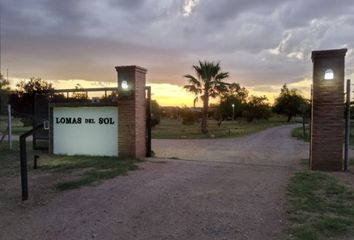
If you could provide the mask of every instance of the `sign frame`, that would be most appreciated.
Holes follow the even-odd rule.
[[[54,151],[54,123],[53,112],[54,108],[74,108],[95,107],[116,107],[118,112],[117,104],[113,103],[77,103],[73,102],[75,103],[50,103],[49,106],[49,121],[50,125],[49,132],[49,153],[51,154],[55,154]],[[117,156],[119,156],[118,142],[118,138],[117,136],[117,141],[116,143],[118,151],[117,152]],[[118,127],[118,115],[117,117],[117,129]],[[79,155],[87,155],[85,154],[76,154]],[[95,155],[98,156],[106,156],[104,155]],[[118,136],[118,131],[117,134]],[[89,155],[91,154],[86,154]]]

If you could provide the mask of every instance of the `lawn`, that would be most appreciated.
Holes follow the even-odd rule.
[[[268,120],[261,120],[250,122],[244,120],[228,121],[223,121],[220,127],[217,125],[217,121],[213,120],[208,121],[209,130],[209,134],[202,134],[200,131],[200,124],[196,123],[192,125],[183,125],[180,121],[173,119],[162,119],[159,125],[155,126],[152,130],[152,138],[159,139],[187,139],[210,138],[221,138],[236,137],[256,132],[272,127],[281,125],[286,124],[286,118],[280,116],[278,117],[274,117]]]
[[[13,118],[12,121],[12,134],[16,135],[20,135],[28,131],[33,128],[30,126],[23,127],[23,123],[20,118]],[[8,125],[7,120],[7,118],[3,116],[1,116],[0,119],[0,132],[3,133],[6,131]]]
[[[76,175],[73,180],[64,181],[55,185],[56,189],[61,191],[71,189],[80,188],[81,186],[90,185],[97,183],[103,180],[113,178],[120,175],[126,175],[128,171],[136,170],[138,168],[133,161],[124,160],[126,161],[119,160],[115,157],[99,157],[77,156],[54,155],[48,156],[42,160],[39,169],[43,171],[66,172],[70,173],[74,170],[80,170],[78,174],[73,174]]]
[[[106,179],[113,178],[120,175],[125,175],[129,171],[134,170],[138,168],[134,161],[130,160],[120,160],[116,157],[100,157],[78,156],[49,155],[43,152],[32,152],[32,142],[28,142],[27,145],[28,152],[27,157],[29,177],[33,176],[36,181],[36,176],[44,175],[59,176],[51,184],[56,189],[61,191],[70,189],[79,188],[82,186],[96,184]],[[11,181],[19,176],[19,141],[13,141],[13,150],[9,150],[7,143],[0,144],[0,176],[5,176],[9,178],[8,180]],[[33,167],[33,157],[34,153],[38,154],[40,157],[38,160],[38,169],[34,170]]]
[[[335,177],[325,173],[304,170],[296,173],[290,180],[288,188],[288,214],[291,222],[290,227],[291,239],[302,240],[337,239],[342,236],[352,234],[354,230],[354,192],[348,187],[339,182]]]

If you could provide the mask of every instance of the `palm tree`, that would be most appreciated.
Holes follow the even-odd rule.
[[[196,97],[194,100],[194,107],[199,98],[203,101],[203,107],[201,127],[201,133],[208,133],[208,125],[207,123],[208,119],[208,115],[209,97],[215,98],[223,92],[227,90],[227,83],[222,81],[230,76],[228,72],[222,72],[219,63],[209,62],[205,61],[203,62],[199,61],[199,65],[193,65],[193,69],[194,69],[196,73],[196,77],[189,74],[183,76],[188,79],[189,83],[183,87],[188,91],[194,93]]]

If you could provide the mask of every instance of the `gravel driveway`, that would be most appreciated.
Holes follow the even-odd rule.
[[[291,137],[291,130],[297,125],[284,125],[277,127],[268,129],[258,133],[238,138],[211,139],[191,140],[172,140],[154,139],[152,143],[152,147],[157,157],[166,158],[176,158],[181,159],[220,162],[277,166],[293,166],[298,165],[299,159],[308,158],[309,144],[299,141]]]
[[[141,170],[130,172],[128,176],[117,177],[95,187],[85,187],[80,189],[57,194],[43,205],[34,204],[33,199],[24,204],[20,204],[0,215],[0,239],[118,239],[127,240],[131,239],[152,240],[164,239],[168,240],[177,239],[205,240],[212,239],[248,239],[252,240],[285,239],[287,223],[284,208],[286,187],[290,176],[294,173],[300,159],[308,156],[308,145],[290,137],[292,126],[287,125],[269,129],[262,132],[236,139],[191,140],[155,140],[152,145],[159,157],[176,157],[187,160],[177,160],[156,158],[140,164]]]

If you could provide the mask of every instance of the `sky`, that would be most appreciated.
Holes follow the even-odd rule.
[[[188,82],[182,76],[193,72],[192,66],[200,60],[220,62],[222,70],[231,73],[228,82],[236,82],[248,88],[253,95],[266,95],[271,101],[279,94],[281,86],[286,83],[292,88],[300,89],[308,97],[312,79],[311,51],[325,49],[348,48],[346,59],[346,78],[354,79],[354,0],[175,0],[1,0],[1,71],[5,76],[8,69],[9,80],[13,86],[20,80],[38,77],[52,82],[56,88],[72,88],[78,83],[85,87],[117,86],[117,77],[114,67],[121,65],[138,65],[148,69],[147,82],[152,86],[153,96],[161,105],[175,106],[192,105],[194,97],[183,90],[182,86]]]

